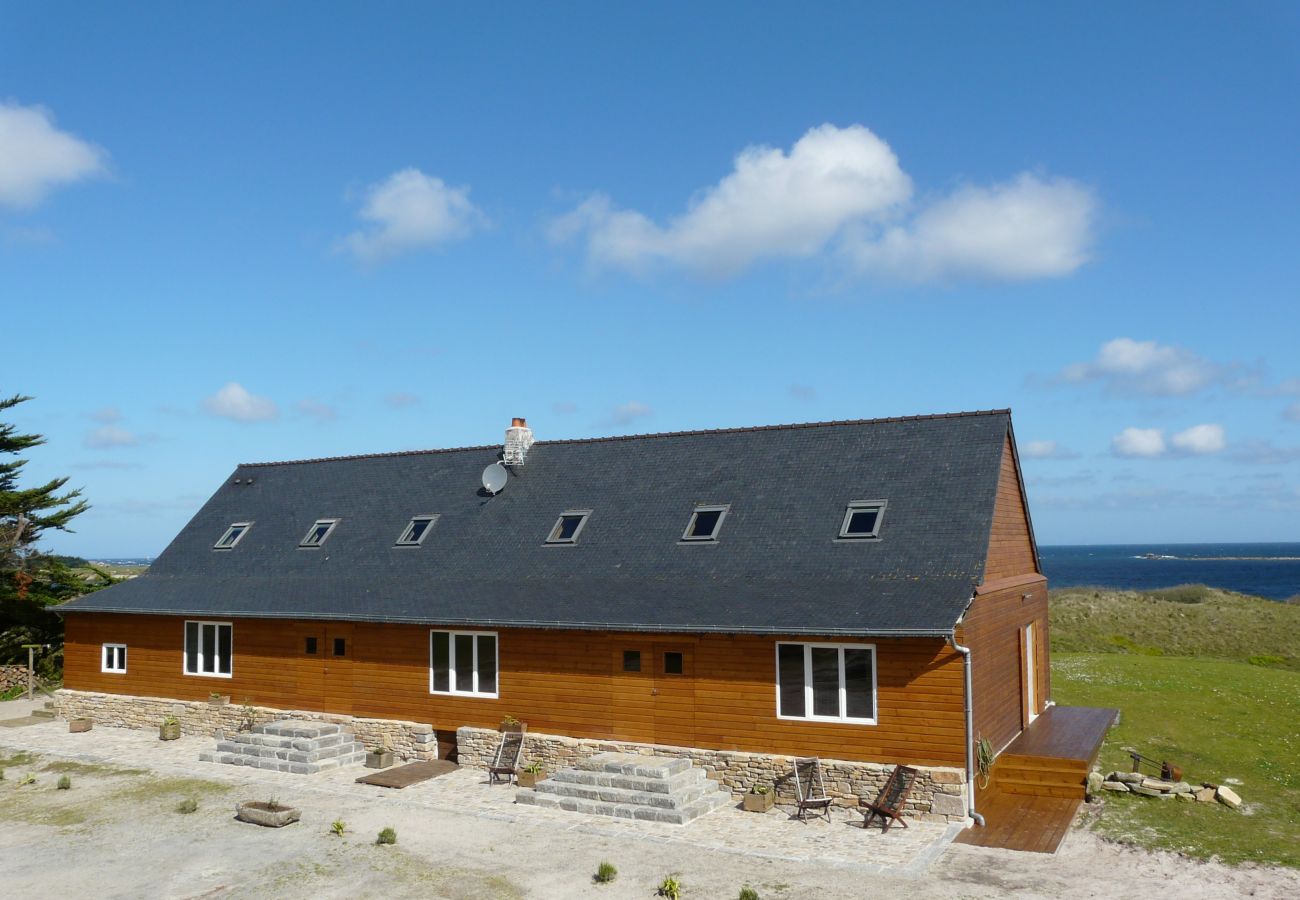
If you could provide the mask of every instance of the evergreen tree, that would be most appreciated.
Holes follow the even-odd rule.
[[[92,572],[89,581],[52,555],[43,552],[36,546],[41,535],[50,530],[70,531],[69,523],[89,507],[79,490],[63,491],[67,478],[57,478],[36,487],[19,488],[19,475],[27,461],[16,456],[46,442],[41,435],[20,433],[14,425],[0,422],[0,662],[26,661],[22,643],[49,644],[56,652],[45,657],[48,666],[60,664],[62,641],[62,620],[48,608],[68,599],[102,587],[112,580],[102,573]],[[0,401],[0,414],[32,398],[17,395]]]

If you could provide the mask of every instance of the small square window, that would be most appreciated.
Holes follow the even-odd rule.
[[[339,519],[322,519],[315,522],[299,544],[300,548],[313,548],[321,546],[338,523]]]
[[[214,545],[214,549],[224,550],[233,549],[251,526],[252,522],[240,522],[231,524],[228,528]]]
[[[396,546],[419,546],[432,527],[438,516],[429,515],[427,516],[416,516],[412,518],[399,538],[396,542]]]
[[[840,539],[878,539],[887,501],[853,501],[848,504],[839,535]]]
[[[669,651],[664,653],[664,673],[669,674],[678,675],[683,674],[684,668],[684,656],[682,652],[678,651]]]
[[[555,525],[546,540],[547,544],[575,544],[591,511],[587,510],[568,510],[561,514]]]
[[[728,504],[718,506],[700,506],[695,509],[686,530],[681,539],[683,541],[695,542],[716,541],[722,523],[729,509]]]
[[[639,650],[623,650],[623,670],[626,672],[641,672],[641,654]]]
[[[305,638],[305,647],[304,652],[308,655],[313,655],[317,654],[318,648],[318,639],[313,636]]]
[[[333,643],[333,655],[336,657],[342,657],[346,656],[346,638],[334,638]]]
[[[121,674],[127,672],[127,646],[123,644],[107,644],[102,644],[102,660],[101,671],[105,673],[114,673]]]

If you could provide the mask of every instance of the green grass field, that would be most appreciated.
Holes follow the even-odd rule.
[[[1195,804],[1107,793],[1093,828],[1107,838],[1231,863],[1252,862],[1300,867],[1300,672],[1292,643],[1300,643],[1300,607],[1210,590],[1188,588],[1179,595],[1184,602],[1128,592],[1074,589],[1052,593],[1053,699],[1060,704],[1119,707],[1122,723],[1109,734],[1099,764],[1103,771],[1130,769],[1129,749],[1183,766],[1186,781],[1228,783],[1244,798],[1242,812],[1216,804]]]

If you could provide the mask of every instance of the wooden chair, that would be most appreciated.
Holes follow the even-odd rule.
[[[499,781],[509,783],[516,778],[522,757],[526,726],[521,725],[517,731],[513,730],[502,732],[499,744],[489,769],[489,783],[494,785]]]
[[[818,757],[809,758],[795,758],[793,776],[797,795],[795,817],[806,823],[809,810],[817,816],[824,816],[829,823],[832,800],[826,793]]]
[[[887,832],[893,822],[899,822],[905,829],[909,826],[902,817],[902,811],[918,774],[916,769],[899,765],[895,769],[873,803],[862,803],[862,807],[858,811],[864,815],[863,829],[868,828],[876,817],[880,817],[883,833]]]

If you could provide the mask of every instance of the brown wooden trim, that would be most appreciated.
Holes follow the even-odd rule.
[[[1036,573],[1028,574],[1003,578],[976,586],[974,593],[978,596],[1017,587],[1039,583],[1046,585],[1047,580],[1045,576]]]

